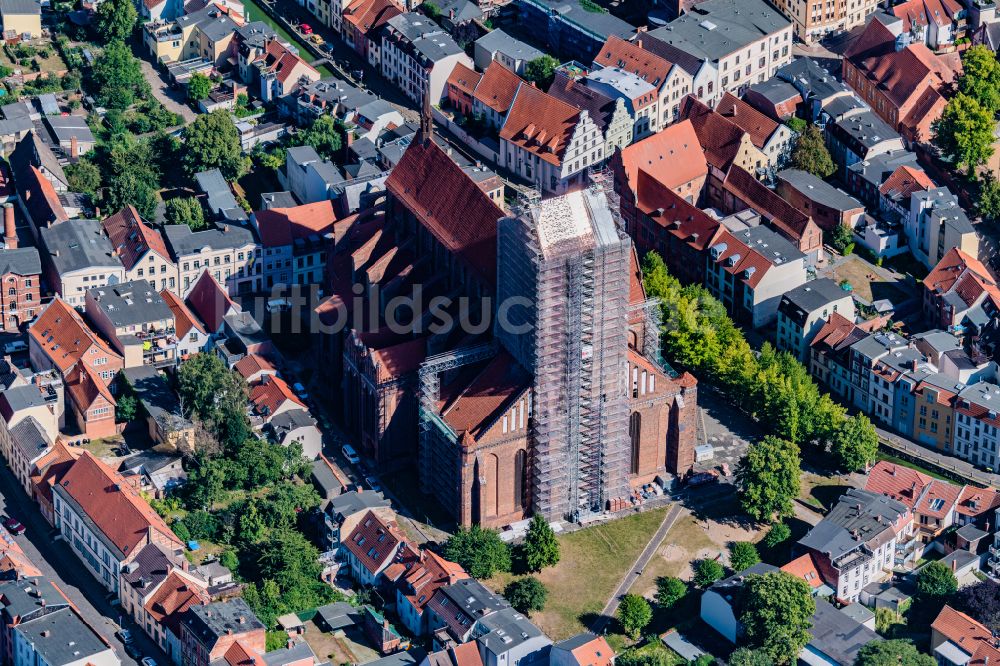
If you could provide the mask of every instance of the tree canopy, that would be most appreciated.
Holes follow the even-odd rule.
[[[65,171],[68,181],[69,187],[72,191],[94,196],[101,186],[101,171],[92,161],[86,158],[80,158],[79,160],[66,166]]]
[[[683,598],[687,593],[687,585],[681,580],[677,578],[664,576],[657,579],[656,583],[657,587],[656,600],[657,605],[663,608],[671,608]]]
[[[843,426],[835,434],[832,441],[831,450],[841,469],[849,471],[856,471],[865,469],[876,461],[878,452],[879,440],[878,435],[870,419],[865,414],[859,413],[846,420]]]
[[[559,62],[551,55],[545,54],[534,59],[526,64],[524,71],[524,79],[534,83],[543,90],[547,90],[553,80],[555,69],[559,66]]]
[[[959,91],[977,101],[982,108],[995,115],[1000,109],[1000,65],[994,52],[985,45],[977,44],[966,50],[962,55],[962,74],[958,77],[957,86]]]
[[[525,565],[529,571],[540,571],[544,568],[556,565],[560,558],[559,543],[553,530],[547,520],[540,514],[535,514],[530,523],[522,548]]]
[[[771,435],[751,444],[736,473],[740,501],[743,508],[754,519],[769,522],[792,514],[792,501],[800,492],[800,453],[797,445]]]
[[[171,224],[179,224],[188,226],[193,231],[203,230],[208,226],[201,203],[195,197],[176,197],[166,202],[165,219]]]
[[[321,158],[329,160],[335,160],[342,146],[342,137],[346,130],[341,122],[329,115],[322,115],[314,120],[309,126],[296,134],[293,141],[294,145],[305,145],[312,146]]]
[[[242,445],[250,438],[251,432],[249,421],[246,414],[247,393],[246,384],[238,374],[227,368],[215,354],[199,353],[187,360],[178,370],[178,391],[187,411],[194,414],[209,425],[223,447],[231,451]]]
[[[761,561],[759,554],[755,545],[751,542],[741,541],[730,544],[730,565],[734,571],[739,572],[746,570]]]
[[[993,153],[995,123],[994,114],[980,104],[975,98],[963,93],[957,93],[947,104],[941,116],[934,124],[934,142],[944,155],[953,161],[956,167],[967,169],[969,175],[974,175],[976,167],[986,162]]]
[[[184,163],[188,174],[192,176],[196,173],[218,167],[227,180],[236,180],[249,170],[249,158],[243,156],[240,135],[229,113],[220,109],[211,113],[198,116],[185,130],[185,140]]]
[[[187,96],[189,100],[195,102],[206,99],[212,91],[212,81],[205,75],[196,71],[189,79],[187,85]]]
[[[700,587],[707,588],[717,581],[723,578],[725,571],[723,567],[717,560],[710,558],[705,558],[697,562],[694,567],[694,583]]]
[[[791,155],[791,162],[794,167],[812,174],[820,178],[825,178],[831,175],[836,171],[836,167],[826,146],[821,131],[814,125],[810,124],[800,134]]]
[[[623,596],[617,609],[616,616],[625,632],[634,639],[639,637],[642,631],[652,621],[652,608],[646,599],[639,595],[630,593]]]
[[[138,17],[134,3],[130,0],[105,0],[98,5],[94,24],[95,30],[104,43],[108,43],[116,41],[123,41],[129,38],[135,27]]]
[[[494,573],[511,571],[511,556],[510,547],[500,539],[499,534],[494,530],[475,525],[470,528],[459,528],[445,543],[441,551],[445,558],[461,565],[472,577],[480,579],[492,577]]]
[[[955,593],[958,588],[957,578],[948,566],[939,561],[932,561],[925,565],[917,572],[916,581],[917,595],[925,599],[943,600]]]
[[[993,633],[1000,634],[1000,582],[991,579],[987,579],[961,588],[953,598],[949,600],[949,604],[956,609],[967,614],[982,624]]]
[[[544,609],[548,592],[545,586],[536,578],[532,576],[516,579],[507,585],[504,591],[504,596],[513,608],[524,614],[529,614],[533,611],[540,611]]]
[[[157,189],[159,185],[160,173],[156,156],[149,141],[137,139],[130,134],[120,134],[112,137],[107,144],[101,146],[99,156],[103,171],[104,188],[102,201],[107,210],[116,211],[132,204],[143,218],[150,219],[154,217],[158,199]]]
[[[99,103],[106,108],[124,110],[133,105],[136,100],[148,96],[150,89],[141,69],[141,64],[124,42],[114,41],[107,45],[103,51],[95,60],[91,74]],[[121,0],[126,4],[131,5],[130,0]]]
[[[929,655],[919,652],[911,641],[900,639],[879,641],[871,641],[862,646],[855,661],[855,666],[935,666],[936,662],[934,658]]]
[[[774,662],[768,654],[762,650],[755,650],[745,647],[741,647],[733,651],[728,661],[730,666],[773,666]]]
[[[779,571],[761,575],[752,573],[745,579],[740,621],[744,628],[750,647],[762,650],[777,664],[795,663],[800,651],[812,639],[809,630],[812,626],[811,618],[816,607],[809,585],[803,579]]]

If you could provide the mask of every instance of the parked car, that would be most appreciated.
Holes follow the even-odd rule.
[[[146,657],[142,658],[141,662],[143,666],[157,666],[157,664],[155,660],[150,657]]]
[[[22,340],[15,340],[5,344],[3,348],[5,354],[13,354],[28,351],[28,346],[26,342]]]
[[[8,531],[16,536],[18,536],[24,533],[26,529],[23,524],[13,517],[8,517],[3,524]]]
[[[292,387],[293,391],[298,397],[304,401],[308,401],[309,397],[308,393],[305,388],[301,383],[294,383]]]
[[[688,477],[686,484],[689,487],[697,487],[720,482],[718,474],[712,470],[703,472],[696,473]]]
[[[123,644],[127,644],[132,642],[133,637],[129,629],[122,628],[118,630],[115,634],[116,637],[120,639]]]
[[[360,463],[360,457],[350,444],[345,444],[341,450],[346,459],[352,464],[356,465]]]
[[[369,489],[375,492],[381,492],[382,488],[379,483],[378,480],[371,476],[365,476],[365,483]]]
[[[130,643],[125,643],[124,648],[125,651],[128,656],[133,659],[138,660],[143,657],[141,651],[138,646],[135,642],[128,642]]]
[[[304,23],[300,25],[301,32],[305,35],[309,35],[313,33],[312,27],[308,23]]]

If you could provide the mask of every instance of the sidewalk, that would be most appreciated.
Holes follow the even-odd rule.
[[[879,436],[881,444],[887,448],[935,468],[944,474],[954,476],[966,481],[985,486],[1000,487],[1000,475],[983,471],[966,462],[952,456],[944,455],[931,450],[899,435],[877,427],[875,428]]]

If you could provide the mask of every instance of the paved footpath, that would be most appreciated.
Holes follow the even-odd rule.
[[[607,603],[600,615],[593,624],[592,629],[595,634],[601,634],[613,618],[621,599],[631,588],[640,577],[640,572],[644,569],[655,554],[666,535],[672,527],[684,509],[680,503],[674,503],[665,516],[660,526],[638,558],[626,574]]]

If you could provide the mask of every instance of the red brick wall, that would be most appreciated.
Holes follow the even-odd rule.
[[[40,275],[22,276],[8,273],[0,276],[0,332],[16,332],[19,325],[28,321],[38,313],[41,307],[39,286],[40,280]],[[11,321],[12,316],[16,317],[15,321]],[[14,294],[10,294],[13,288]]]

